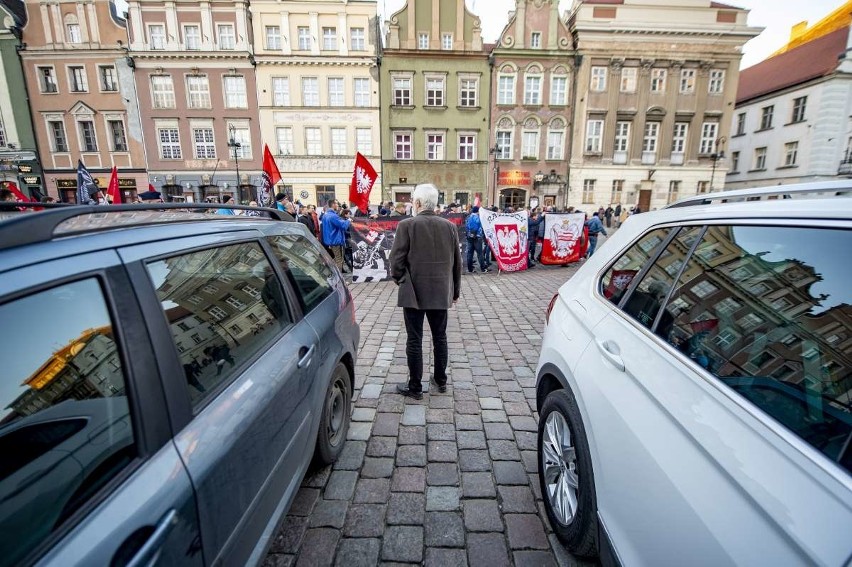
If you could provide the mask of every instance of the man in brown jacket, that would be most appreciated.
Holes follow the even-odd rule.
[[[423,371],[422,346],[424,316],[428,321],[432,334],[435,363],[433,381],[441,393],[446,392],[448,352],[446,333],[448,310],[460,298],[461,264],[457,227],[435,213],[439,196],[438,188],[431,184],[421,184],[416,187],[413,196],[413,217],[402,221],[398,224],[390,257],[390,275],[398,285],[398,306],[403,307],[407,336],[406,352],[410,376],[408,384],[399,384],[397,390],[401,395],[422,400],[422,375]]]

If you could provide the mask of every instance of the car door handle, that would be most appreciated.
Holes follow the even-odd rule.
[[[298,368],[304,368],[309,365],[312,361],[312,357],[316,349],[316,345],[314,344],[309,348],[303,346],[299,351],[300,358],[298,364]]]
[[[160,552],[170,532],[177,524],[177,513],[173,508],[163,516],[147,540],[138,550],[132,558],[125,565],[128,567],[147,567],[156,563]]]
[[[625,363],[620,355],[620,351],[616,343],[612,341],[604,341],[599,339],[595,339],[596,345],[606,360],[608,360],[618,371],[625,372]]]

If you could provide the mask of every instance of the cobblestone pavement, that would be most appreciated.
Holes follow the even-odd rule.
[[[542,503],[537,474],[535,392],[535,373],[546,306],[557,289],[577,268],[539,267],[519,274],[464,274],[461,299],[450,312],[448,327],[450,385],[446,394],[428,393],[418,402],[393,393],[396,384],[407,380],[403,311],[396,307],[396,288],[392,282],[352,284],[362,334],[350,431],[344,451],[335,466],[309,473],[275,539],[265,564],[269,566],[333,565],[350,567],[398,563],[412,563],[439,566],[576,565],[550,531]],[[424,339],[424,362],[432,364],[430,339]]]

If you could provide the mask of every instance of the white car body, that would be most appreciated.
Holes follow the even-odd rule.
[[[621,565],[632,565],[849,565],[852,558],[852,475],[663,340],[612,304],[599,291],[600,278],[616,258],[652,228],[669,225],[708,224],[790,225],[852,229],[852,198],[768,200],[764,201],[678,207],[631,216],[560,289],[545,330],[537,374],[539,378],[539,408],[556,382],[573,392],[583,420],[593,468],[599,528]],[[836,261],[849,262],[851,255]]]

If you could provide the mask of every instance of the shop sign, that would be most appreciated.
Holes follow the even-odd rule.
[[[532,184],[531,175],[529,171],[512,170],[507,171],[501,171],[499,175],[499,185],[528,186]]]

